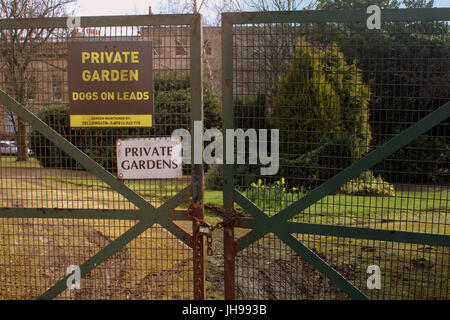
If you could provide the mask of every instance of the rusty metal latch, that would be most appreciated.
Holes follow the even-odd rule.
[[[212,244],[213,239],[212,238],[212,232],[213,226],[209,225],[208,226],[202,225],[204,226],[199,226],[199,234],[205,237],[206,237],[207,243],[207,254],[208,256],[212,256],[213,255]]]
[[[199,226],[199,234],[206,237],[207,243],[207,256],[213,256],[212,241],[213,243],[212,232],[215,230],[221,229],[225,226],[233,222],[240,215],[234,210],[231,211],[231,215],[225,220],[213,225],[203,220],[199,219],[192,214],[194,208],[194,204],[191,204],[186,213],[191,217],[193,222]],[[211,205],[203,205],[208,209],[212,210],[225,215],[226,210],[220,207]]]

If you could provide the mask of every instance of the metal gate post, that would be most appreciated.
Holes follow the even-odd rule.
[[[224,145],[227,146],[226,129],[234,129],[233,93],[233,70],[232,49],[233,45],[232,36],[232,25],[225,14],[222,14],[222,91],[223,113],[223,137]],[[224,277],[225,281],[224,285],[225,299],[230,300],[235,300],[235,268],[236,242],[234,238],[234,224],[224,225]],[[234,206],[233,193],[234,189],[233,172],[234,168],[232,164],[224,164],[224,177],[223,200],[223,204],[226,214],[224,220],[229,219]],[[227,159],[226,148],[224,147],[223,159]]]
[[[192,184],[192,199],[193,209],[192,214],[194,218],[193,225],[193,252],[194,284],[194,300],[204,300],[206,295],[205,286],[205,253],[204,238],[199,232],[199,225],[194,221],[197,219],[203,221],[204,217],[204,197],[203,188],[204,184],[203,169],[203,143],[196,145],[195,141],[203,141],[203,42],[202,16],[199,14],[194,16],[191,26],[190,42],[191,52],[190,62],[191,101],[191,134],[193,134],[191,141]],[[200,121],[202,124],[202,130],[196,133],[194,121]],[[201,159],[200,163],[195,159],[200,155]]]

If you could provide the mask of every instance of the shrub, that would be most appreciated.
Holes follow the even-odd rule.
[[[343,185],[340,189],[340,191],[347,194],[364,195],[390,196],[395,196],[394,186],[385,181],[379,176],[375,177],[371,171],[367,171],[361,175],[361,176],[350,181]]]
[[[280,158],[280,169],[278,175],[286,177],[286,181],[289,186],[303,186],[307,189],[313,189],[325,181],[331,178],[342,170],[351,165],[356,157],[355,152],[356,149],[354,139],[349,133],[344,132],[337,135],[332,138],[326,137],[321,141],[320,146],[294,159]]]
[[[150,128],[113,128],[91,129],[71,129],[69,121],[69,109],[67,105],[52,106],[42,110],[38,113],[38,117],[73,144],[84,152],[88,153],[90,157],[106,169],[110,171],[116,171],[116,141],[120,138],[132,138],[158,136],[170,136],[173,130],[179,128],[190,128],[190,89],[179,89],[178,90],[162,91],[156,94],[155,100],[154,127]],[[75,161],[61,150],[53,145],[49,140],[34,130],[30,136],[30,147],[43,167],[75,169],[79,167]],[[221,127],[221,108],[219,99],[211,92],[205,89],[204,104],[205,127]],[[169,86],[174,84],[165,84]]]
[[[190,89],[180,89],[178,90],[164,91],[157,94],[155,101],[155,124],[165,124],[160,126],[159,130],[156,134],[170,136],[173,130],[177,128],[189,128],[191,118],[190,114],[191,98]],[[205,88],[203,101],[204,105],[204,116],[205,128],[222,128],[221,112],[221,103],[218,97],[213,93]]]
[[[255,129],[263,129],[268,127],[266,120],[266,108],[265,95],[260,93],[255,95],[239,95],[234,98],[234,125],[236,129],[239,128],[245,131],[250,128]],[[235,180],[234,178],[235,185],[245,186],[255,180],[261,167],[257,165],[244,164],[235,166]],[[222,190],[223,182],[223,177],[218,180],[220,184],[215,184],[214,190]],[[208,176],[215,174],[215,169],[211,172],[207,172],[205,178],[213,180],[213,178]],[[208,188],[210,182],[205,186]],[[235,148],[235,153],[236,151],[236,145]],[[270,141],[268,143],[270,146]]]
[[[422,135],[406,146],[402,148],[390,156],[385,160],[375,165],[374,170],[385,180],[395,183],[449,183],[448,171],[450,160],[450,146],[446,137],[440,137],[426,136]]]
[[[30,135],[30,148],[42,167],[61,168],[68,168],[72,169],[77,167],[76,161],[70,157],[60,149],[54,146],[54,144],[36,131],[32,131]],[[69,109],[67,105],[57,105],[46,108],[38,113],[39,118],[64,137],[70,137],[69,141],[76,146],[83,149],[83,144],[80,138],[73,134],[68,126],[69,120]]]
[[[224,181],[223,174],[223,165],[217,164],[211,164],[209,168],[205,175],[205,188],[209,190],[222,190]],[[234,183],[236,186],[243,185],[245,186],[256,180],[257,176],[256,172],[257,168],[246,165],[236,165],[235,168]]]
[[[448,101],[450,97],[450,50],[448,50],[448,37],[450,26],[447,22],[423,22],[411,24],[399,21],[385,24],[382,32],[373,31],[368,37],[365,25],[340,24],[333,34],[326,30],[327,26],[316,25],[308,37],[325,45],[331,42],[337,42],[342,49],[348,61],[358,59],[360,69],[364,70],[364,80],[370,87],[375,98],[370,101],[370,118],[374,145],[381,145],[399,130],[403,130],[412,123],[416,122]],[[428,137],[421,138],[376,166],[382,178],[391,182],[408,183],[450,183],[450,177],[444,174],[449,167],[448,163],[443,165],[441,153],[446,153],[445,137],[450,137],[450,118],[447,118],[428,132]],[[351,5],[349,1],[321,1],[321,8],[335,8]],[[411,4],[423,6],[429,1],[407,1]],[[401,1],[390,1],[398,6]],[[424,30],[432,36],[423,36]],[[437,147],[431,151],[431,146]]]
[[[218,164],[212,164],[211,166],[210,164],[208,171],[206,172],[204,180],[205,184],[205,188],[209,190],[222,190],[223,186],[223,166]]]
[[[156,93],[167,91],[183,89],[186,89],[190,87],[190,79],[189,74],[185,73],[180,74],[179,72],[159,72],[154,74],[154,89]]]
[[[294,160],[284,159],[280,159],[280,170],[279,174],[286,177],[286,182],[288,186],[303,186],[305,190],[311,190],[328,180],[353,163],[355,158],[354,154],[355,150],[353,138],[347,133],[342,133],[337,135],[333,138],[324,140],[321,146]],[[375,195],[393,195],[394,190],[393,186],[386,182],[379,176],[376,179],[371,171],[367,171],[359,177],[349,182],[340,189],[341,192],[352,194]]]
[[[38,113],[38,117],[44,122],[78,148],[89,155],[93,159],[107,170],[114,171],[116,167],[116,140],[121,137],[131,138],[136,137],[149,136],[151,129],[141,128],[128,129],[124,128],[92,129],[71,129],[69,121],[69,109],[67,105],[57,105],[42,110]],[[37,131],[33,131],[30,136],[30,147],[38,160],[43,167],[70,169],[81,168],[79,164],[72,158],[51,142]]]
[[[234,102],[234,122],[235,128],[240,128],[244,130],[251,128],[258,129],[262,129],[267,128],[268,124],[266,122],[266,100],[264,94],[259,94],[255,95],[244,95],[235,97]]]
[[[355,62],[348,65],[345,58],[337,45],[332,44],[324,48],[312,45],[304,41],[298,41],[294,57],[289,71],[282,77],[278,87],[278,91],[270,117],[271,127],[280,129],[280,153],[284,154],[286,158],[294,159],[317,148],[324,139],[329,139],[341,131],[352,137],[355,157],[358,159],[368,152],[371,139],[371,134],[368,122],[370,90],[362,81],[361,73]]]

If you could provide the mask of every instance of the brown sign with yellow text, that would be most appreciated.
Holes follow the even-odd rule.
[[[70,110],[70,127],[151,127],[154,108],[154,88],[152,66],[152,41],[114,41],[102,42],[84,41],[82,42],[69,42],[68,47],[68,67]]]

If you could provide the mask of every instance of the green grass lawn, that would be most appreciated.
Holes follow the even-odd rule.
[[[372,212],[378,212],[384,208],[388,208],[396,212],[417,211],[425,211],[429,210],[440,211],[448,211],[450,204],[450,198],[448,193],[434,192],[410,192],[400,191],[394,196],[368,196],[343,194],[331,195],[326,196],[302,212],[302,214],[324,214],[339,215],[343,213],[351,213],[356,216],[360,216]],[[274,212],[270,203],[266,201],[261,208],[269,214]],[[295,201],[287,201],[283,203],[283,208],[293,203]]]
[[[421,227],[413,231],[427,231],[426,223],[436,225],[436,222],[445,221],[450,211],[450,199],[448,193],[432,192],[412,192],[398,191],[395,196],[368,196],[339,194],[326,196],[296,216],[292,221],[348,225],[361,225],[371,221],[413,222],[422,223]],[[162,202],[173,196],[186,186],[179,181],[147,180],[130,180],[123,183],[144,197]],[[67,189],[81,189],[112,190],[110,186],[97,178],[65,177],[50,176],[49,179],[67,186]],[[205,203],[218,206],[223,206],[222,191],[205,190],[204,197]],[[277,211],[272,210],[270,202],[264,203],[261,209],[269,215],[274,215],[280,209],[277,203]],[[245,216],[251,216],[236,204],[235,205],[236,210]],[[284,201],[283,208],[289,205],[295,201]],[[207,215],[214,216],[218,215],[207,209]]]
[[[297,238],[345,276],[372,298],[391,299],[401,299],[410,298],[419,299],[450,298],[448,271],[449,255],[448,247],[378,241],[337,237],[295,234]],[[400,231],[423,232],[449,235],[450,207],[449,192],[413,192],[397,191],[394,196],[369,196],[338,194],[326,196],[296,216],[292,221],[321,224],[338,225]],[[367,266],[374,264],[379,265],[382,271],[382,289],[373,291],[366,290]],[[271,234],[268,241],[259,241],[259,246],[265,246],[264,251],[282,246],[281,241]],[[259,201],[268,215],[275,215],[280,209],[273,210],[269,202]],[[236,236],[240,237],[249,230],[237,229]],[[285,201],[284,208],[292,203]],[[280,251],[287,255],[291,250]],[[291,258],[286,258],[288,264]]]
[[[399,228],[403,229],[408,224],[417,224],[413,231],[440,232],[444,230],[428,230],[430,225],[437,229],[440,222],[446,222],[450,211],[450,198],[447,192],[414,192],[398,191],[395,196],[368,196],[341,194],[329,195],[320,200],[296,216],[292,221],[347,225],[363,225],[377,221],[387,222],[385,226],[397,222],[404,222]],[[124,184],[144,197],[155,203],[161,203],[173,196],[187,186],[187,181],[141,180],[127,180]],[[43,180],[42,190],[47,190],[53,186],[57,186],[62,190],[72,190],[74,194],[88,190],[112,191],[111,187],[101,180],[94,177],[74,177],[46,176]],[[205,190],[204,197],[205,203],[222,207],[222,191]],[[276,214],[280,209],[279,202],[276,206],[277,210],[273,210],[270,202],[259,201],[262,210],[270,215]],[[2,165],[10,165],[21,164],[14,161],[13,157],[6,157],[2,159]],[[251,216],[246,212],[235,203],[235,209],[245,216]],[[284,201],[281,207],[286,207],[295,201]],[[218,216],[208,210],[207,210],[207,215]],[[34,159],[29,159],[30,164],[36,164]],[[36,185],[29,188],[38,188]],[[184,205],[189,206],[188,201]]]
[[[398,191],[395,196],[369,196],[338,194],[327,196],[297,215],[293,221],[330,224],[393,230],[400,230],[449,234],[448,222],[450,217],[450,201],[448,192],[412,192]],[[384,285],[390,283],[389,288],[392,292],[382,297],[416,297],[432,298],[434,294],[427,289],[433,285],[425,282],[422,287],[410,284],[431,279],[445,279],[445,267],[448,262],[448,248],[438,248],[427,249],[428,246],[408,244],[398,244],[392,243],[386,246],[376,242],[363,240],[309,235],[295,235],[310,248],[314,249],[330,263],[341,267],[345,265],[356,265],[355,272],[363,278],[366,276],[364,266],[377,261],[382,268],[391,270],[385,277]],[[0,177],[1,188],[12,192],[7,199],[20,196],[16,192],[24,192],[23,199],[38,199],[33,195],[52,198],[50,207],[58,207],[60,201],[67,201],[69,207],[72,196],[76,201],[85,200],[89,196],[91,202],[100,206],[102,199],[112,199],[110,209],[120,209],[117,197],[110,187],[102,181],[94,177],[66,177],[49,175],[33,182],[25,180],[16,181],[13,177]],[[189,181],[136,180],[123,183],[143,196],[153,204],[159,205],[183,189]],[[204,203],[218,206],[222,205],[222,191],[205,190]],[[222,220],[222,215],[211,210],[205,210],[206,221],[214,224]],[[23,165],[16,162],[13,157],[2,157],[2,166]],[[237,239],[251,230],[238,228],[235,232]],[[277,213],[267,203],[262,210],[271,215]],[[246,217],[251,216],[235,204],[236,210]],[[180,207],[184,208],[190,205],[188,201]],[[34,160],[30,158],[28,166],[33,165]],[[291,202],[285,201],[282,205],[288,206]],[[181,220],[187,227],[192,224]],[[401,270],[410,270],[408,274],[404,274]],[[410,268],[423,268],[417,271]],[[420,292],[416,292],[417,288],[422,288]],[[3,242],[9,242],[4,239],[0,239]]]
[[[208,204],[220,206],[222,206],[223,202],[223,192],[221,191],[217,191],[205,190],[204,197],[204,202]]]
[[[39,161],[35,158],[30,158],[26,161],[17,161],[17,157],[13,156],[7,156],[1,155],[0,158],[0,167],[9,168],[41,168]]]

